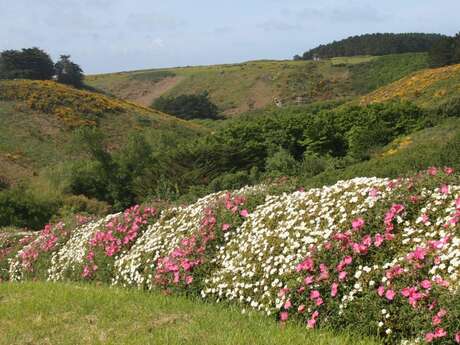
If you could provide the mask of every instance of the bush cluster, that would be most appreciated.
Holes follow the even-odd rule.
[[[36,237],[24,239],[23,246],[10,262],[9,279],[93,280],[124,286],[157,289],[200,296],[211,301],[236,303],[243,309],[255,309],[274,316],[282,323],[293,321],[303,323],[309,328],[328,327],[357,330],[361,333],[379,337],[383,343],[418,344],[422,343],[451,344],[459,341],[460,237],[460,179],[451,167],[431,168],[411,177],[395,179],[357,178],[321,188],[281,194],[265,185],[209,195],[194,204],[155,211],[150,208],[135,207],[96,221],[86,219],[78,226],[61,223],[46,226]]]

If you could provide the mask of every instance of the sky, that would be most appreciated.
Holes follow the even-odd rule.
[[[432,32],[452,35],[460,31],[458,16],[460,12],[460,0],[322,0],[318,1],[304,0],[161,0],[0,0],[0,50],[37,46],[46,51],[56,60],[61,54],[68,54],[89,74],[166,67],[231,63],[262,59],[288,59],[318,45],[358,34],[378,32]]]

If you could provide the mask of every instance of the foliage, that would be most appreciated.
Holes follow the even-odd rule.
[[[395,179],[357,178],[318,189],[279,194],[263,185],[229,193],[225,192],[210,195],[189,206],[166,208],[147,226],[137,208],[96,221],[90,221],[68,232],[63,224],[47,225],[37,238],[25,245],[11,261],[9,279],[18,280],[40,277],[54,280],[91,278],[121,286],[129,285],[147,289],[164,288],[168,294],[174,292],[196,295],[211,301],[236,303],[241,308],[255,309],[274,316],[284,324],[294,319],[312,328],[356,329],[364,334],[378,335],[384,343],[432,341],[453,341],[459,332],[457,319],[459,311],[456,292],[459,284],[460,252],[458,233],[460,222],[460,193],[459,180],[453,168],[431,168],[412,177]],[[88,261],[98,267],[87,276]],[[121,249],[112,260],[114,246]],[[94,274],[106,270],[103,275]]]
[[[50,80],[54,74],[54,64],[49,55],[41,49],[35,47],[33,48],[28,48],[20,50],[6,50],[0,53],[0,79],[23,79]]]
[[[402,33],[398,34],[388,33],[375,33],[373,34],[367,34],[349,37],[345,39],[324,45],[321,45],[304,53],[301,59],[309,60],[315,57],[328,58],[339,56],[374,55],[382,55],[403,53],[412,52],[427,52],[437,42],[444,38],[445,36],[438,34],[410,33]]]
[[[379,153],[374,155],[370,160],[362,162],[349,162],[344,164],[335,160],[329,160],[325,170],[316,176],[301,171],[299,179],[296,183],[307,188],[318,187],[358,176],[395,177],[414,173],[422,169],[426,169],[431,166],[451,166],[458,170],[460,167],[460,157],[458,153],[460,149],[460,123],[458,119],[451,119],[443,122],[437,126],[420,131],[399,139],[387,146]]]
[[[429,52],[429,58],[430,66],[435,68],[438,67],[442,67],[448,65],[456,64],[460,63],[460,33],[453,37],[446,37],[436,43],[432,47]]]
[[[78,132],[81,145],[82,143],[92,159],[89,161],[80,161],[73,166],[70,179],[70,192],[77,195],[81,194],[101,200],[109,202],[113,206],[115,210],[121,210],[135,203],[138,198],[143,192],[143,182],[148,173],[147,169],[153,165],[151,148],[142,135],[138,134],[134,134],[129,137],[126,145],[118,151],[112,154],[105,148],[104,138],[101,132],[94,128],[81,128]]]
[[[281,148],[275,152],[270,156],[268,156],[266,162],[265,169],[268,175],[273,177],[288,176],[294,176],[298,171],[298,163],[292,155],[286,150]]]
[[[350,65],[349,68],[352,76],[351,81],[354,89],[359,93],[367,93],[385,85],[387,85],[417,71],[428,67],[428,58],[426,53],[419,53],[415,54],[411,53],[404,53],[406,54],[390,55],[386,55],[363,63]]]
[[[216,119],[218,114],[218,107],[210,101],[207,92],[196,95],[182,95],[175,97],[161,97],[154,101],[152,107],[163,112],[174,115],[185,120],[202,118],[207,119]]]
[[[17,186],[0,192],[0,227],[5,226],[9,226],[26,227],[34,229],[38,229],[48,222],[52,215],[56,214],[58,209],[59,204],[58,201],[44,198],[36,196],[32,191],[24,186]]]
[[[70,60],[70,55],[61,55],[59,61],[55,64],[56,78],[57,82],[73,86],[79,88],[83,86],[83,79],[84,77],[83,72],[80,66]]]

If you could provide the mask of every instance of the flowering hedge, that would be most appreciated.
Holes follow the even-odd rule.
[[[150,289],[158,285],[171,288],[184,287],[197,289],[202,280],[195,277],[199,275],[205,275],[210,269],[209,265],[204,265],[212,256],[219,245],[228,241],[232,233],[249,214],[252,205],[263,202],[266,187],[262,185],[255,187],[247,187],[231,193],[223,192],[211,194],[186,207],[177,207],[164,211],[158,222],[149,227],[145,233],[136,243],[128,254],[119,258],[115,264],[116,273],[113,283],[125,286],[130,285]],[[193,282],[192,286],[188,286]]]
[[[138,207],[78,227],[69,234],[61,225],[49,226],[39,236],[22,249],[10,265],[11,279],[26,279],[37,267],[36,253],[49,260],[45,276],[51,280],[80,279],[104,281],[119,285],[199,294],[204,298],[217,301],[233,301],[245,308],[252,308],[275,316],[282,322],[298,321],[309,327],[355,328],[364,333],[379,337],[385,343],[417,344],[421,343],[460,344],[460,179],[452,169],[430,169],[411,178],[394,180],[371,178],[357,178],[326,187],[306,191],[269,195],[267,186],[247,187],[239,191],[215,193],[199,200],[195,204],[157,211]]]

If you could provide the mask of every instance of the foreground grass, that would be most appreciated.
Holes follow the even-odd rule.
[[[125,290],[87,285],[40,283],[0,283],[0,344],[57,344],[61,345],[92,344],[204,344],[301,344],[305,345],[332,344],[378,344],[371,340],[359,339],[347,333],[336,335],[322,331],[310,331],[299,325],[282,326],[270,318],[257,314],[243,315],[236,309],[220,305],[207,304],[180,297],[167,296],[157,293],[147,293],[135,290]]]

